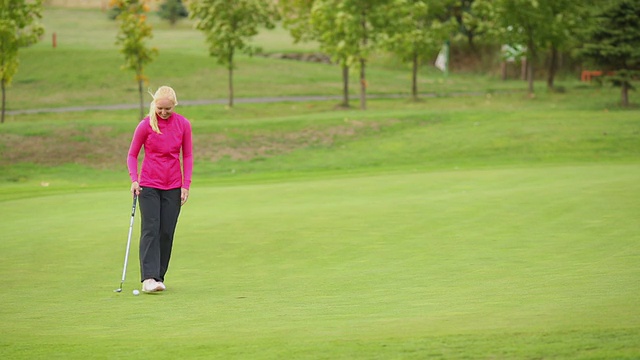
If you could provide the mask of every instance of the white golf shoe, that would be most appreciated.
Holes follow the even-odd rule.
[[[156,291],[162,291],[166,290],[166,287],[163,282],[157,282],[157,283],[159,287],[160,288]]]
[[[150,278],[143,281],[142,286],[142,291],[145,292],[149,293],[163,290],[163,286],[161,287],[158,282],[157,282],[153,279]]]

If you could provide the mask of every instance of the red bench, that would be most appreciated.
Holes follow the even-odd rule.
[[[581,74],[581,81],[584,82],[591,82],[592,77],[597,77],[602,76],[604,75],[603,71],[597,70],[583,70]],[[607,72],[606,75],[610,76],[615,74],[613,73],[615,72]]]

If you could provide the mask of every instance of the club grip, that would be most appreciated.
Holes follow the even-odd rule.
[[[133,196],[133,200],[132,209],[131,217],[134,217],[135,215],[137,200],[137,195],[134,194]]]

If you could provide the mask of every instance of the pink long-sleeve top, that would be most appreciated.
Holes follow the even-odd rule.
[[[144,118],[136,128],[129,150],[127,160],[127,165],[131,181],[138,181],[141,187],[150,187],[165,190],[180,188],[190,189],[193,166],[191,124],[186,118],[174,112],[167,120],[158,117],[158,124],[161,134],[156,133],[151,127],[149,117]],[[138,155],[144,145],[144,157],[140,173],[138,173]],[[180,161],[180,152],[182,152],[182,168]]]

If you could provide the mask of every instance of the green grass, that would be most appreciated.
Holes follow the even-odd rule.
[[[124,292],[116,295],[128,221],[126,191],[97,191],[3,202],[0,214],[4,220],[0,267],[3,282],[0,352],[7,358],[82,358],[92,354],[107,358],[142,356],[158,345],[156,329],[161,332],[166,353],[155,353],[154,357],[299,358],[633,358],[639,354],[637,265],[640,255],[637,219],[640,209],[632,195],[640,190],[636,164],[550,167],[542,169],[519,169],[425,172],[358,176],[329,179],[195,188],[181,218],[167,292],[157,296],[131,296],[131,289],[137,287],[135,250]]]
[[[2,166],[0,269],[5,291],[0,299],[0,355],[5,358],[118,358],[149,355],[157,344],[155,330],[162,329],[164,351],[153,357],[266,359],[287,358],[364,358],[630,359],[639,357],[638,263],[639,170],[637,162],[639,129],[636,110],[607,110],[615,93],[548,94],[532,101],[517,94],[484,97],[431,99],[418,104],[395,100],[373,100],[369,111],[329,111],[329,103],[251,104],[232,111],[217,107],[185,107],[199,142],[194,185],[190,202],[183,210],[166,294],[134,296],[129,292],[137,286],[137,221],[127,283],[122,295],[111,292],[119,284],[128,220],[128,181],[121,166],[133,123],[121,120],[127,111],[26,115],[1,127],[5,136],[54,140],[47,152],[65,156],[54,145],[71,132],[76,136],[62,147],[82,159],[75,144],[106,141],[120,154],[112,161],[99,161],[100,167],[68,164],[45,166],[15,163]],[[223,150],[256,151],[268,145],[281,150],[243,160],[206,161],[206,156]],[[100,154],[89,152],[83,155],[90,160]],[[14,154],[7,145],[3,157]]]
[[[241,104],[230,110],[221,105],[177,107],[193,123],[196,165],[190,199],[181,216],[165,293],[133,297],[131,291],[138,286],[137,243],[140,219],[136,219],[125,291],[117,295],[130,216],[129,182],[124,162],[138,110],[88,111],[10,115],[0,127],[0,308],[0,359],[115,359],[136,357],[170,359],[632,359],[640,358],[639,261],[640,124],[637,107],[620,109],[618,91],[564,81],[566,93],[547,93],[539,83],[535,99],[524,96],[524,82],[500,82],[489,76],[453,74],[447,79],[425,67],[421,74],[421,90],[438,94],[416,103],[401,99],[369,99],[367,111],[334,109],[336,101]],[[47,9],[43,22],[60,36],[57,50],[45,42],[21,52],[21,69],[7,95],[11,110],[137,102],[131,74],[118,70],[121,60],[113,43],[116,26],[98,11]],[[180,100],[225,98],[226,73],[209,58],[198,34],[186,22],[173,29],[153,18],[160,57],[148,68],[152,87],[166,83],[175,86]],[[239,97],[339,94],[339,71],[331,66],[242,57],[236,78]],[[407,93],[408,71],[382,56],[371,63],[370,93]],[[269,52],[314,51],[311,45],[293,45],[281,29],[262,33],[257,41]]]

